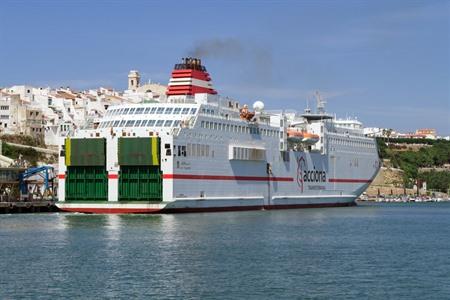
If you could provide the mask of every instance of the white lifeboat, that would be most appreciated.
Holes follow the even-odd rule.
[[[293,128],[288,128],[287,131],[287,136],[288,140],[294,142],[298,143],[302,143],[311,145],[317,143],[320,139],[319,135],[307,132],[307,131],[297,129]]]

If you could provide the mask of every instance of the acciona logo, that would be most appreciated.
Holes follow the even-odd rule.
[[[314,170],[308,170],[306,161],[303,155],[297,160],[298,165],[297,172],[297,183],[302,193],[304,190],[304,183],[306,182],[317,183],[325,183],[326,181],[326,172],[324,171],[316,170],[314,167]]]
[[[304,189],[304,184],[303,171],[307,169],[307,166],[305,158],[302,156],[301,155],[297,161],[298,165],[297,172],[297,183],[302,193],[303,193]]]

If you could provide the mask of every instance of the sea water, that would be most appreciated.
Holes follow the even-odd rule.
[[[266,211],[164,215],[92,215],[63,213],[0,215],[0,299],[81,299],[100,298],[191,299],[302,299],[306,298],[349,299],[373,298],[380,299],[450,299],[450,203],[402,204],[363,204],[356,207]]]

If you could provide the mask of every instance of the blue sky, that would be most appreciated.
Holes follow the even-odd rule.
[[[341,117],[356,116],[367,126],[391,127],[405,132],[425,127],[436,128],[441,135],[450,135],[450,1],[444,1],[217,1],[3,1],[0,5],[0,86],[23,84],[58,87],[67,85],[79,89],[109,86],[119,89],[126,89],[126,77],[129,69],[138,69],[145,79],[167,84],[173,65],[183,57],[201,50],[204,62],[220,95],[233,97],[245,103],[263,100],[268,108],[303,109],[315,90],[319,90],[328,100],[328,110]]]

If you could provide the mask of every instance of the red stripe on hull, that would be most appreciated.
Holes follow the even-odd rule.
[[[213,175],[201,175],[181,174],[164,174],[163,177],[165,179],[173,179],[208,180],[220,180],[255,181],[283,181],[290,182],[295,181],[290,177],[278,177],[256,176],[235,176]]]
[[[302,204],[282,205],[276,205],[264,206],[264,209],[268,210],[289,209],[293,209],[314,208],[318,208],[335,207],[339,207],[356,206],[356,202],[352,201],[354,202],[336,203],[330,203],[310,204]]]
[[[58,174],[58,179],[65,179],[65,174]]]
[[[262,210],[264,206],[231,206],[229,207],[214,207],[192,208],[174,208],[164,209],[160,212],[163,213],[189,213],[208,212],[221,212],[242,211]]]
[[[141,214],[158,213],[162,210],[160,209],[144,208],[143,209],[135,208],[59,208],[61,211],[70,212],[88,213],[99,214]]]
[[[118,177],[118,174],[108,174],[108,178],[111,179],[118,179],[119,175]]]
[[[332,178],[328,180],[329,182],[342,183],[368,183],[372,182],[372,180],[364,179],[342,179]]]
[[[307,204],[276,205],[252,206],[241,206],[219,207],[206,207],[190,208],[186,207],[182,208],[154,209],[139,209],[135,208],[131,209],[119,208],[116,209],[112,208],[66,208],[60,209],[61,211],[70,212],[101,214],[154,214],[189,213],[212,212],[221,212],[244,211],[267,210],[292,209],[322,208],[331,207],[341,207],[356,206],[356,202],[347,202],[345,203],[329,203]]]

